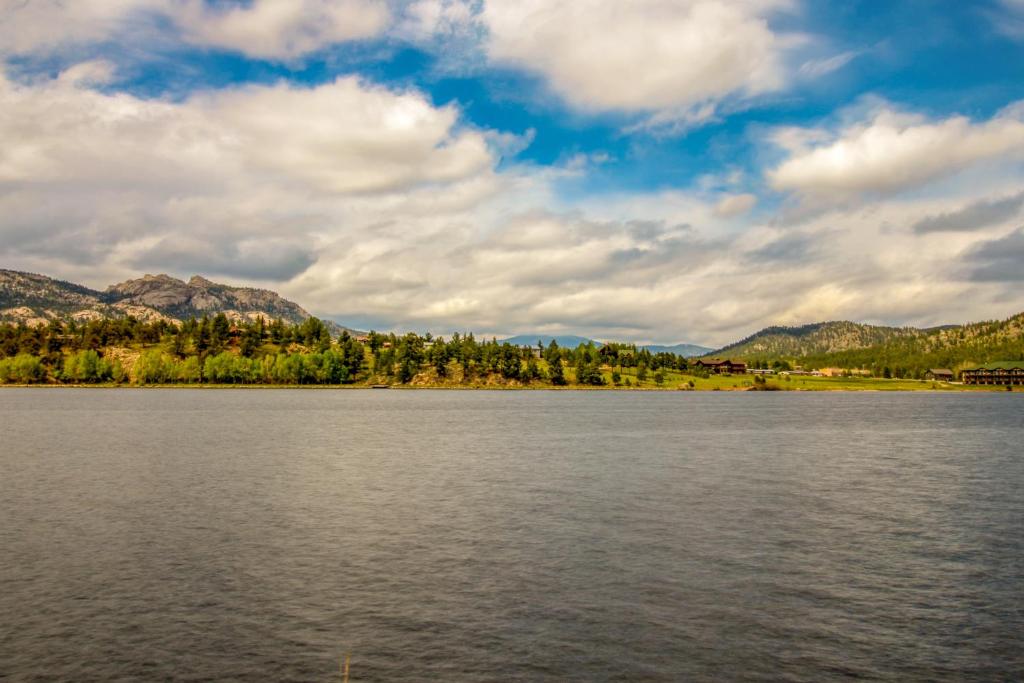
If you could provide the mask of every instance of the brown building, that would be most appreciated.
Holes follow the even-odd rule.
[[[699,359],[694,364],[695,367],[704,368],[714,374],[742,374],[746,373],[746,363],[739,361],[731,361],[727,359]]]
[[[950,369],[932,368],[927,371],[923,377],[927,380],[951,382],[956,378],[954,374]]]
[[[963,370],[961,376],[965,384],[990,385],[1024,385],[1024,361],[999,361]]]

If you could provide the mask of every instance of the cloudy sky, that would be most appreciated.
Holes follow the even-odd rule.
[[[249,0],[0,0],[0,267],[39,272],[100,288],[148,271],[273,288],[316,313],[361,328],[479,333],[566,332],[637,341],[724,344],[764,326],[833,319],[923,325],[1005,317],[1024,307],[1024,0],[827,2],[792,0]]]

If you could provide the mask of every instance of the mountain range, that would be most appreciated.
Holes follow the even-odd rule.
[[[1003,320],[926,328],[874,326],[843,321],[824,322],[795,327],[768,327],[736,343],[717,350],[710,355],[750,361],[797,360],[806,367],[872,368],[921,372],[930,368],[961,369],[970,365],[1003,360],[1024,360],[1024,313],[1019,313]]]
[[[269,290],[230,286],[216,283],[197,275],[185,281],[165,275],[149,275],[110,286],[103,291],[93,290],[80,285],[35,274],[0,269],[0,321],[33,325],[55,320],[74,320],[80,322],[98,318],[131,316],[144,321],[158,320],[181,321],[191,317],[212,316],[223,312],[230,320],[281,319],[293,325],[312,317],[305,309]],[[331,321],[323,321],[337,335],[346,328]]]
[[[896,368],[948,367],[999,360],[1024,359],[1024,312],[1003,320],[928,328],[874,326],[846,321],[821,322],[795,327],[772,326],[717,350],[691,344],[645,346],[653,353],[665,351],[689,357],[717,356],[750,361],[798,360],[807,367],[863,367],[883,365]],[[82,321],[99,318],[132,316],[143,321],[162,319],[173,321],[222,313],[234,320],[281,319],[296,325],[312,316],[304,308],[268,290],[218,284],[197,275],[185,281],[166,275],[150,275],[113,285],[101,291],[36,274],[0,269],[0,322],[35,325],[58,319]],[[516,345],[534,346],[539,340],[547,346],[553,338],[559,346],[573,348],[590,342],[599,347],[602,343],[577,335],[520,334],[503,340]],[[346,329],[355,334],[362,334],[330,321],[324,321],[335,335]]]
[[[501,340],[518,346],[535,346],[539,339],[545,347],[553,340],[562,348],[576,348],[582,344],[591,344],[597,347],[603,346],[602,342],[576,335],[521,334]],[[640,345],[653,353],[665,352],[687,357],[700,356],[712,351],[712,348],[688,343],[682,343],[670,346],[662,345]]]

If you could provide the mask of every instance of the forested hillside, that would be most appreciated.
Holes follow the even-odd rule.
[[[764,358],[771,359],[803,357],[809,355],[865,348],[887,343],[895,339],[915,339],[927,333],[922,330],[908,327],[902,328],[875,326],[844,321],[831,321],[792,327],[777,326],[766,328],[746,338],[715,351],[709,355],[745,359]]]
[[[278,319],[267,325],[262,318],[250,321],[231,321],[222,313],[210,318],[191,318],[179,325],[165,320],[146,322],[131,318],[93,320],[82,324],[56,321],[35,326],[0,324],[0,384],[68,383],[333,385],[354,384],[457,386],[583,386],[662,384],[668,371],[679,372],[688,369],[687,359],[668,353],[655,354],[633,345],[609,344],[598,347],[590,343],[573,349],[560,347],[555,340],[545,347],[527,347],[493,341],[477,341],[473,335],[454,334],[449,340],[411,333],[403,335],[371,333],[358,339],[345,332],[335,339],[323,322],[312,316],[296,326]]]
[[[744,358],[754,366],[767,366],[779,360],[787,360],[808,368],[832,367],[870,370],[875,376],[920,377],[930,368],[947,368],[957,371],[965,367],[998,360],[1024,360],[1024,312],[1004,320],[928,329],[871,327],[847,323],[827,323],[799,328],[771,328],[721,352],[736,357]]]

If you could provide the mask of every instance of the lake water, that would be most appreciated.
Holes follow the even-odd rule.
[[[351,652],[351,681],[950,680],[1020,680],[1024,675],[1024,394],[707,393],[240,390],[84,390],[8,389],[0,392],[0,677],[14,681],[169,680],[338,681],[340,656]]]

